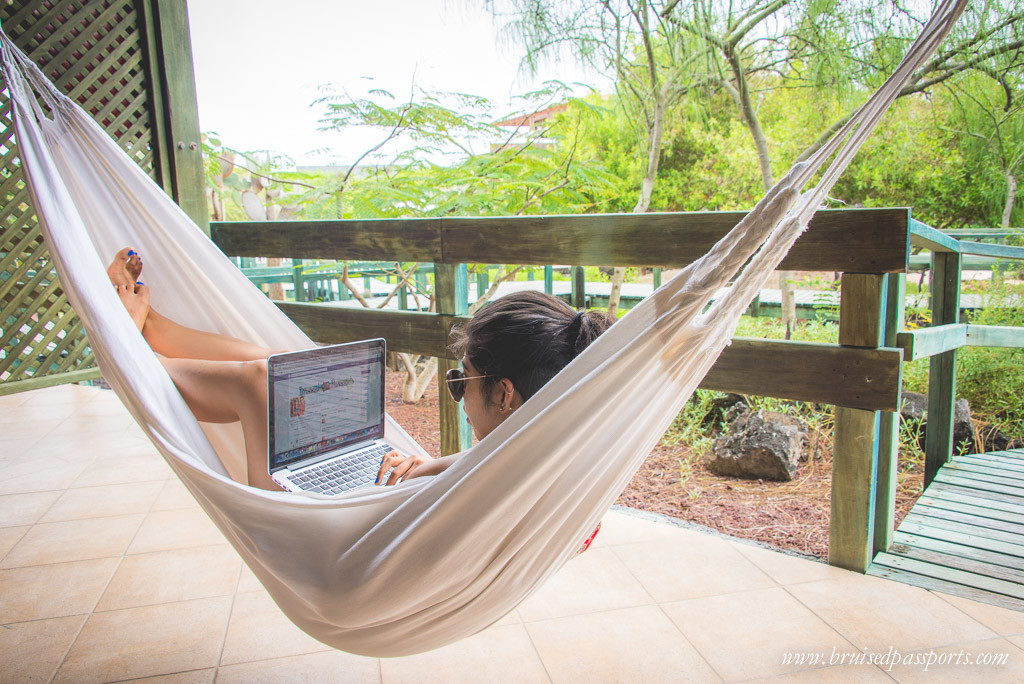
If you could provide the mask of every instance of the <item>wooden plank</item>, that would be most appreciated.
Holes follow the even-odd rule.
[[[985,505],[991,507],[1006,505],[1017,506],[1024,504],[1018,496],[963,486],[955,482],[941,481],[937,479],[925,490],[931,493],[943,492],[978,499],[980,505]]]
[[[978,515],[972,512],[955,511],[943,506],[932,506],[918,501],[911,511],[916,515],[972,525],[992,530],[996,530],[1024,536],[1024,526],[1020,523],[997,520],[988,516]]]
[[[985,577],[1016,584],[1024,591],[1024,571],[1017,567],[1009,567],[997,564],[991,564],[975,559],[966,558],[953,553],[946,553],[928,549],[924,549],[901,544],[896,546],[889,553],[893,556],[929,563]]]
[[[0,396],[76,382],[95,379],[102,377],[100,370],[94,367],[89,369],[66,372],[54,375],[49,375],[11,382],[0,383]]]
[[[702,388],[840,405],[869,410],[896,410],[899,399],[900,349],[858,349],[836,345],[735,338],[701,384]],[[318,343],[334,343],[377,337],[387,338],[389,350],[451,358],[447,336],[450,326],[466,318],[426,313],[360,309],[317,304],[278,302],[278,306]]]
[[[1019,507],[1020,512],[975,504],[973,500],[967,501],[932,495],[927,492],[917,500],[915,507],[919,505],[971,514],[976,516],[1009,522],[1024,525],[1024,507]]]
[[[1024,348],[1024,329],[1018,327],[998,326],[968,325],[966,343],[970,346],[1016,348]]]
[[[451,326],[458,318],[435,313],[405,312],[335,307],[319,304],[284,302],[275,302],[280,309],[308,335],[318,343],[331,344],[381,337],[388,340],[388,351],[433,355],[443,355],[447,353],[448,334]]]
[[[988,592],[971,587],[960,585],[955,583],[884,566],[876,566],[872,565],[869,569],[867,574],[930,590],[958,596],[1012,610],[1024,611],[1024,601],[1014,598]]]
[[[567,216],[533,216],[490,218],[445,218],[442,226],[445,262],[495,263],[566,264],[615,266],[683,266],[702,256],[744,216],[745,212],[690,212]],[[811,221],[809,228],[795,243],[779,268],[793,270],[822,270],[869,273],[904,272],[909,251],[909,211],[905,209],[820,210]]]
[[[901,523],[899,532],[936,539],[963,546],[986,550],[1020,558],[1024,558],[1024,547],[1011,543],[961,531],[942,528],[934,525],[928,525],[913,521],[905,520]]]
[[[950,467],[952,464],[946,464],[942,470],[952,477],[956,477],[962,480],[977,481],[982,483],[995,485],[1010,489],[1005,493],[1010,493],[1017,496],[1024,497],[1024,488],[1020,485],[1019,481],[1005,477],[1000,474],[994,475],[976,472],[963,467]],[[998,489],[994,491],[1004,491]]]
[[[1024,258],[1024,248],[1016,246],[974,242],[959,240],[959,250],[961,254],[967,254],[1019,260]]]
[[[956,394],[956,350],[950,350],[931,357],[929,365],[928,396],[928,428],[926,436],[924,485],[930,484],[941,466],[949,459],[953,450],[953,423]],[[933,325],[958,324],[961,271],[960,255],[956,253],[937,253],[933,253],[932,283],[932,299],[931,304]]]
[[[933,252],[951,252],[955,253],[959,251],[959,241],[911,217],[910,224],[911,237],[910,237],[911,245],[929,250]]]
[[[860,572],[866,571],[874,553],[873,542],[875,495],[874,487],[877,462],[877,445],[875,439],[878,423],[878,412],[839,407],[835,413],[834,454],[833,458],[829,550],[829,564]]]
[[[211,223],[212,240],[229,256],[252,256],[331,259],[437,262],[441,260],[440,219],[389,219],[383,220],[333,221],[218,222]]]
[[[894,349],[860,349],[824,344],[734,338],[702,382],[700,388],[818,402],[868,410],[898,411],[902,364],[902,351]]]
[[[901,546],[939,552],[962,558],[983,562],[987,565],[1013,569],[1020,569],[1022,565],[1021,557],[964,545],[958,543],[910,533],[900,529],[894,535],[892,553],[900,553]]]
[[[913,510],[903,519],[907,522],[918,524],[938,530],[948,531],[971,535],[1015,545],[1024,553],[1024,534],[1020,534],[978,526],[972,524],[949,519],[935,518],[919,514]]]
[[[954,485],[963,488],[1000,495],[1008,498],[1002,499],[1014,503],[1024,501],[1024,496],[1019,488],[1005,486],[1000,484],[974,478],[965,477],[961,474],[942,470],[937,474],[935,481]]]
[[[934,356],[941,353],[960,348],[968,344],[968,324],[947,324],[898,333],[896,345],[905,351],[905,361],[913,361]]]
[[[883,553],[878,555],[874,560],[874,564],[930,577],[937,579],[1019,599],[1024,601],[1024,587],[1014,582],[981,575],[955,568],[948,567],[930,562]]]
[[[966,454],[952,457],[954,462],[972,463],[978,465],[983,465],[990,468],[996,468],[1001,470],[1024,474],[1024,462],[1016,461],[994,457],[989,454]]]
[[[1011,469],[1001,468],[992,464],[979,464],[964,460],[954,460],[947,463],[944,467],[952,471],[992,476],[996,481],[1012,486],[1016,483],[1024,492],[1024,471],[1015,471]]]
[[[1009,450],[986,452],[991,455],[996,455],[1002,457],[1007,457],[1007,458],[1024,460],[1024,450],[1020,449],[1012,449],[1014,450]]]

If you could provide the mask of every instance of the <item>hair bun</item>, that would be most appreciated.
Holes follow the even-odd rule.
[[[585,342],[581,347],[579,339],[586,314],[586,310],[579,310],[567,328],[567,339],[570,347],[573,351],[574,356],[580,352],[586,346]]]

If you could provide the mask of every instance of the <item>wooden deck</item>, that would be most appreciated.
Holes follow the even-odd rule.
[[[897,529],[889,552],[876,555],[868,570],[870,574],[1024,612],[1024,449],[999,452],[956,456],[941,468],[933,481]]]

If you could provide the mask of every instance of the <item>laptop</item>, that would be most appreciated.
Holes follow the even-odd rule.
[[[336,495],[358,487],[374,484],[383,456],[394,449],[384,438],[384,394],[385,340],[375,339],[274,355],[268,358],[268,421],[269,471],[273,480],[287,490]]]

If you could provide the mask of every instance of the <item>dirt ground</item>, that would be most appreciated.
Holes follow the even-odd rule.
[[[753,540],[822,557],[827,557],[831,492],[831,441],[828,435],[811,434],[805,443],[806,456],[795,479],[787,483],[750,481],[713,475],[693,459],[686,445],[658,445],[616,502],[637,509],[658,513],[699,524],[729,535]],[[387,381],[388,411],[432,456],[440,455],[439,426],[436,382],[431,385],[423,399],[415,404],[405,404],[400,400],[403,374],[389,371]],[[901,463],[896,506],[897,525],[922,491],[923,468],[918,464]]]

